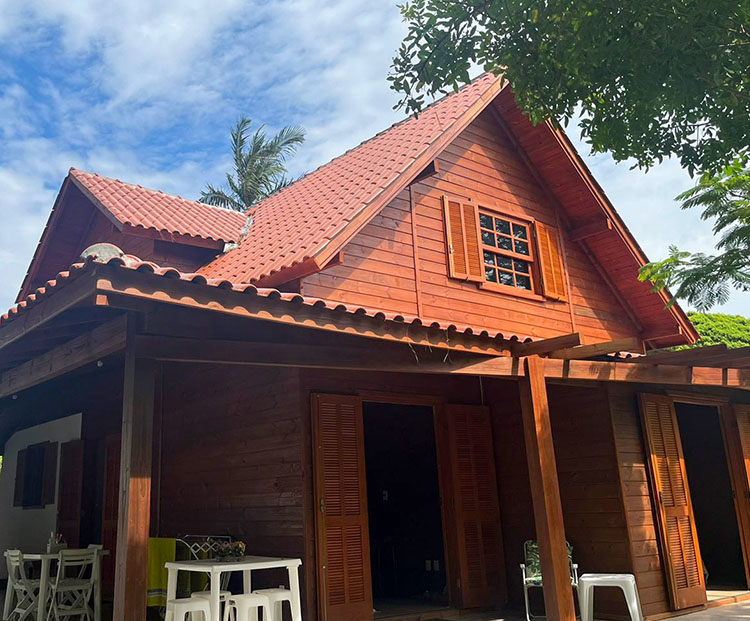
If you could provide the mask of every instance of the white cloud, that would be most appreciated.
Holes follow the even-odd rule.
[[[228,128],[241,114],[266,123],[271,132],[293,122],[307,128],[308,140],[292,165],[294,175],[313,169],[402,117],[391,109],[397,98],[385,82],[391,60],[405,30],[395,3],[346,0],[211,0],[108,0],[25,0],[0,0],[0,134],[4,143],[0,158],[0,182],[4,190],[0,203],[0,262],[0,307],[7,307],[14,297],[62,179],[71,165],[194,198],[207,181],[220,182],[228,163]],[[602,156],[586,159],[648,254],[657,259],[671,242],[690,250],[711,251],[710,228],[693,214],[680,212],[671,199],[690,182],[675,164],[666,163],[645,175]],[[727,309],[747,313],[748,295],[735,297]]]

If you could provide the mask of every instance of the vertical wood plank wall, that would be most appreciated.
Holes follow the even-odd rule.
[[[440,174],[413,185],[419,264],[415,267],[409,194],[407,189],[390,203],[345,247],[343,263],[303,279],[301,285],[303,294],[405,314],[417,315],[417,290],[415,278],[419,278],[420,301],[424,319],[457,323],[526,336],[549,337],[573,331],[568,302],[526,298],[479,289],[475,284],[449,279],[441,198],[445,194],[476,200],[480,205],[513,215],[529,217],[557,227],[555,212],[530,172],[501,131],[489,110],[478,117],[438,158]],[[595,268],[577,245],[565,239],[575,325],[587,343],[637,335],[635,330]]]
[[[669,612],[670,606],[663,563],[659,547],[655,515],[649,488],[644,443],[637,403],[635,387],[613,385],[608,389],[614,435],[631,545],[631,552],[633,559],[633,572],[636,577],[644,615],[652,615]]]

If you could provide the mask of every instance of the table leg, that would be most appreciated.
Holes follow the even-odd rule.
[[[292,617],[292,621],[302,621],[301,610],[301,600],[299,580],[299,566],[288,566],[289,584],[291,592],[292,602],[291,600]]]
[[[101,621],[101,610],[102,606],[101,591],[101,568],[102,558],[97,549],[96,555],[95,570],[96,571],[94,589],[94,621]]]
[[[169,568],[168,571],[167,596],[167,603],[171,600],[176,599],[177,587],[178,569]],[[167,609],[165,621],[172,621],[173,613],[168,607]]]
[[[220,583],[221,573],[217,571],[211,571],[210,588],[211,621],[221,621],[220,616],[220,593],[221,587]]]
[[[243,592],[246,594],[250,594],[252,591],[251,570],[243,570]]]
[[[43,557],[41,561],[41,569],[39,593],[38,598],[37,621],[44,621],[46,616],[46,609],[48,584],[50,564],[50,560]]]

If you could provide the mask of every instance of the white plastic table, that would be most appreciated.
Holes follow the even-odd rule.
[[[301,605],[299,581],[299,568],[302,564],[300,559],[253,556],[244,556],[238,560],[224,561],[216,559],[175,561],[164,563],[168,573],[167,597],[168,601],[176,598],[178,571],[205,573],[210,576],[210,593],[211,621],[220,621],[220,604],[221,574],[241,571],[243,575],[243,593],[252,593],[251,571],[271,569],[287,569],[291,594],[292,621],[301,621]],[[172,614],[168,612],[165,621],[173,621]]]
[[[48,587],[51,563],[59,559],[59,553],[24,553],[23,556],[24,561],[30,561],[41,562],[40,584],[37,613],[36,617],[37,621],[45,621],[47,614],[46,604],[48,597]],[[98,571],[95,577],[94,598],[94,617],[95,621],[101,621],[101,557],[109,554],[108,550],[97,550],[99,557],[99,561],[96,566]],[[11,596],[11,588],[8,584],[6,596],[6,602]]]

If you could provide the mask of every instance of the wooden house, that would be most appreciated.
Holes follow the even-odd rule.
[[[230,534],[245,541],[252,553],[302,558],[305,620],[367,621],[416,596],[419,610],[517,607],[523,601],[519,568],[525,540],[538,539],[548,619],[574,620],[565,543],[567,538],[582,572],[634,573],[645,615],[652,620],[745,597],[750,545],[750,351],[652,351],[694,341],[698,335],[681,308],[636,278],[647,258],[561,129],[550,123],[534,126],[522,115],[503,80],[488,74],[314,171],[257,206],[246,216],[72,169],[63,184],[14,308],[0,318],[0,446],[5,445],[0,488],[0,545],[10,547],[37,520],[41,541],[56,528],[74,545],[102,541],[113,553],[104,573],[113,586],[116,619],[145,619],[148,536]],[[625,610],[616,593],[597,597],[597,616],[620,619]]]

